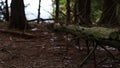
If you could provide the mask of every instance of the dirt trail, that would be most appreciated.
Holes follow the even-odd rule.
[[[80,51],[79,51],[75,45],[74,41],[69,41],[73,38],[72,37],[70,34],[69,36],[64,33],[55,33],[51,31],[50,31],[44,26],[37,26],[38,30],[36,31],[26,31],[29,32],[32,34],[34,34],[39,37],[35,38],[29,39],[24,39],[24,38],[9,34],[1,33],[0,34],[0,68],[77,68],[78,65],[81,61],[86,55],[87,53],[86,48],[84,42],[85,41],[81,42],[82,47]],[[115,68],[113,67],[115,66],[119,68],[120,64],[118,61],[114,62],[110,62],[113,60],[107,60],[106,62],[99,64],[97,68]],[[99,61],[106,56],[105,53],[105,51],[103,50],[98,49],[96,52],[97,56],[97,60]],[[94,68],[94,62],[92,56],[85,64],[83,67],[84,68]],[[113,54],[120,56],[120,54],[117,50],[113,50],[111,51],[115,53]],[[69,46],[69,48],[67,51],[66,47]],[[109,66],[111,65],[115,65],[113,66]],[[111,63],[106,63],[109,62]],[[114,63],[116,64],[113,64]]]

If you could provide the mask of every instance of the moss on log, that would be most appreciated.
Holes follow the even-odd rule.
[[[61,26],[59,24],[55,24],[54,27],[55,30],[57,31],[61,31],[69,33],[73,35],[75,35],[81,38],[92,40],[94,40],[98,42],[99,42],[99,44],[103,45],[107,45],[115,48],[120,49],[120,33],[118,29],[116,28],[112,29],[112,28],[98,27],[84,27],[76,25]]]

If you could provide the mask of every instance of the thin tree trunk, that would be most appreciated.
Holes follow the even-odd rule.
[[[59,17],[59,0],[55,0],[56,6],[55,17],[55,21],[57,24]]]
[[[38,17],[37,24],[39,24],[40,20],[40,6],[41,0],[39,0],[38,12]]]
[[[79,6],[80,0],[74,0],[74,20],[75,24],[80,23],[80,19],[79,18],[80,13],[79,10],[80,12],[79,8],[80,4]]]
[[[90,19],[91,7],[91,0],[77,0],[79,1],[75,1],[79,3],[77,3],[78,8],[77,6],[78,13],[77,11],[77,17],[80,19],[78,21],[80,25],[87,25],[85,26],[90,25],[92,24]]]
[[[78,2],[77,1],[79,0],[74,0],[74,23],[77,24],[77,4]]]
[[[6,6],[5,5],[6,13],[5,17],[6,21],[9,21],[9,11],[8,4],[8,0],[5,0]]]
[[[66,18],[66,24],[69,24],[71,22],[70,19],[71,18],[70,11],[71,13],[70,8],[70,0],[67,0],[66,6],[67,12],[66,11],[67,17],[66,15],[67,20]]]

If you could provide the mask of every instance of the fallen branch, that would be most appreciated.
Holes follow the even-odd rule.
[[[54,18],[42,19],[44,18],[38,18],[40,19],[39,20],[43,22],[44,21],[55,20]],[[36,18],[37,19],[27,20],[28,22],[37,21],[38,19]]]
[[[24,38],[34,38],[35,36],[35,35],[28,33],[20,31],[14,30],[12,30],[0,29],[0,32],[5,33],[7,33],[12,34],[16,36],[20,36]]]
[[[94,52],[97,46],[96,43],[93,48],[89,53],[82,61],[79,65],[78,68],[81,68],[82,66],[86,61]]]

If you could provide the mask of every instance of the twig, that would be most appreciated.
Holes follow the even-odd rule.
[[[100,45],[100,47],[104,49],[106,51],[107,51],[111,58],[115,59],[115,58],[111,52],[107,50],[104,46]]]
[[[82,67],[82,66],[86,61],[94,52],[97,46],[97,45],[96,43],[94,47],[89,53],[83,60],[79,65],[78,68]]]

